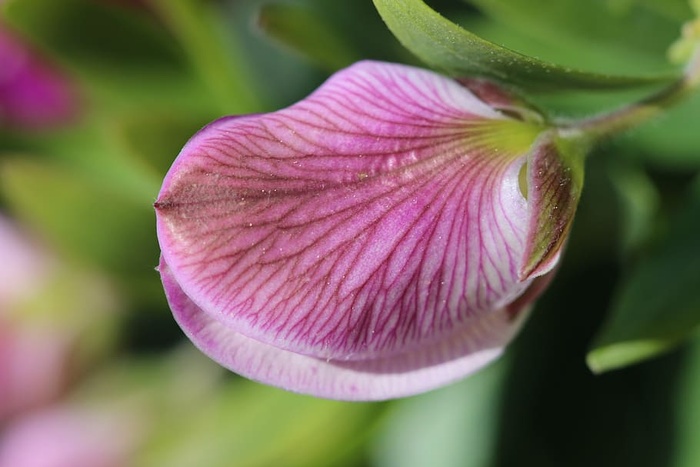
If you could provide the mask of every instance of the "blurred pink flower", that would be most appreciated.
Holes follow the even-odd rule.
[[[65,371],[64,364],[69,350],[66,336],[56,331],[46,324],[40,326],[30,318],[21,316],[20,308],[47,284],[55,266],[49,256],[25,238],[21,232],[7,220],[0,217],[0,286],[0,421],[10,416],[49,401],[59,393],[64,383]]]
[[[0,315],[0,422],[33,408],[44,405],[60,396],[78,367],[90,360],[95,342],[87,342],[103,335],[99,333],[111,324],[115,303],[110,287],[96,274],[79,274],[58,259],[8,220],[0,216]]]
[[[75,118],[79,109],[79,104],[76,91],[66,75],[31,47],[17,35],[0,22],[0,86],[0,127],[7,127],[29,129],[39,129],[64,125]]]
[[[98,409],[60,407],[41,411],[25,416],[6,428],[0,441],[0,467],[127,467],[135,448],[139,431],[135,424],[122,414]]]

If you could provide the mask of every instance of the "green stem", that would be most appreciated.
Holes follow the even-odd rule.
[[[681,78],[659,92],[640,101],[633,103],[611,112],[580,120],[568,125],[560,126],[560,135],[565,138],[580,139],[592,144],[603,138],[614,135],[634,127],[655,117],[662,114],[669,108],[683,100],[700,86],[700,45],[698,45]]]

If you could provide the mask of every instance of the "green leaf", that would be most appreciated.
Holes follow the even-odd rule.
[[[258,26],[269,36],[303,55],[328,70],[333,71],[346,66],[360,59],[351,46],[312,10],[291,4],[276,4],[264,4],[260,9],[258,19]]]
[[[697,123],[700,119],[700,91],[696,93],[676,107],[672,108],[661,118],[645,124],[636,129],[625,138],[635,147],[640,158],[661,168],[675,170],[700,170],[700,134],[697,130]]]
[[[672,21],[645,10],[613,15],[609,14],[602,0],[593,0],[584,3],[573,0],[559,0],[553,4],[540,5],[541,0],[506,0],[495,2],[487,0],[472,0],[483,14],[475,14],[469,11],[450,13],[450,18],[471,32],[485,39],[524,54],[561,65],[594,72],[629,75],[644,75],[650,72],[672,74],[678,69],[667,60],[667,48],[678,36],[680,21]]]
[[[152,225],[153,219],[150,203],[137,203],[128,190],[104,183],[99,178],[89,176],[60,165],[46,162],[40,163],[25,158],[4,160],[0,165],[0,193],[15,216],[39,232],[63,253],[89,264],[101,266],[115,272],[131,275],[136,272],[154,276],[151,266],[157,262],[157,247]]]
[[[235,381],[220,386],[218,392],[187,406],[180,405],[172,408],[180,412],[161,422],[164,428],[148,441],[138,465],[145,467],[167,466],[172,467],[204,466],[213,467],[246,466],[251,467],[281,466],[292,467],[323,467],[331,465],[356,465],[357,449],[372,431],[372,422],[378,406],[367,404],[362,405],[317,399],[293,394],[247,381]],[[183,419],[189,420],[186,424],[180,423]]]
[[[669,67],[666,57],[667,48],[678,36],[682,22],[689,18],[690,13],[685,0],[588,0],[584,2],[577,0],[558,0],[554,2],[547,0],[468,0],[486,14],[489,18],[511,30],[549,45],[554,51],[558,51],[557,59],[561,58],[572,64],[578,64],[581,56],[592,62],[602,55],[607,69],[628,73],[629,67],[633,70],[665,69]]]
[[[587,89],[594,90],[621,89],[667,81],[673,78],[669,76],[625,76],[591,73],[539,60],[489,42],[456,25],[433,10],[420,0],[374,0],[374,4],[389,28],[404,46],[429,65],[455,75],[472,75],[485,77],[522,86],[534,91]]]
[[[158,110],[154,110],[148,113],[137,113],[125,115],[121,118],[105,122],[105,137],[102,144],[113,149],[114,154],[110,159],[119,158],[132,163],[126,166],[131,170],[132,178],[139,173],[138,168],[153,175],[154,184],[150,188],[147,199],[149,203],[157,193],[163,177],[186,142],[201,128],[209,121],[206,117],[190,113],[167,112]],[[109,159],[105,158],[103,166]]]
[[[80,123],[63,130],[42,133],[39,139],[36,133],[14,133],[14,140],[6,154],[30,154],[38,160],[46,160],[61,166],[61,168],[86,179],[98,180],[102,187],[119,193],[125,199],[137,205],[150,206],[159,190],[163,175],[183,144],[195,130],[207,121],[200,118],[197,126],[191,123],[189,134],[183,134],[187,130],[176,123],[185,120],[185,116],[175,112],[168,114],[152,109],[147,113],[140,113],[137,120],[134,113],[122,116],[107,113],[103,116],[96,112],[88,112]],[[161,115],[170,115],[170,119],[157,119]]]
[[[587,358],[589,367],[597,373],[629,365],[654,356],[671,348],[697,333],[700,328],[700,243],[697,236],[700,231],[700,184],[691,195],[689,204],[678,216],[670,226],[666,236],[631,273],[619,291],[607,321],[599,333]]]
[[[697,467],[700,463],[700,443],[698,443],[698,428],[700,424],[700,378],[700,339],[696,339],[690,350],[681,375],[680,387],[677,396],[673,400],[675,407],[674,414],[677,418],[674,455],[674,462],[668,465],[675,467]]]
[[[260,111],[261,103],[255,81],[250,73],[250,64],[244,60],[242,51],[234,36],[227,31],[228,24],[221,19],[226,17],[216,3],[200,0],[152,0],[151,5],[157,10],[167,23],[185,51],[198,74],[214,95],[223,112],[229,114],[240,114]]]
[[[494,465],[498,434],[498,425],[503,385],[511,362],[503,358],[483,370],[456,384],[420,396],[398,401],[393,405],[376,439],[374,453],[375,465],[383,467],[483,467]]]
[[[624,259],[634,254],[647,244],[652,235],[655,219],[659,206],[659,192],[650,178],[637,163],[625,160],[622,157],[618,160],[609,161],[609,172],[611,183],[617,194],[620,207],[620,220],[621,230],[620,249]]]
[[[690,4],[694,12],[697,16],[700,16],[700,0],[690,0]]]

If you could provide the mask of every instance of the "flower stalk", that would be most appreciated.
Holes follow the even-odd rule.
[[[604,138],[628,130],[662,114],[671,107],[682,101],[700,86],[700,40],[698,40],[693,53],[685,68],[683,75],[675,82],[655,94],[611,112],[580,120],[560,128],[560,136],[567,139],[579,139],[585,144],[591,145]]]

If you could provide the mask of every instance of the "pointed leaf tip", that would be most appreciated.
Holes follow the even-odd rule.
[[[697,292],[700,287],[700,246],[697,240],[697,233],[700,228],[700,191],[689,191],[689,201],[670,222],[666,233],[632,269],[616,295],[609,317],[596,337],[590,355],[598,362],[597,366],[606,369],[632,364],[673,348],[683,342],[696,336],[700,325],[700,297]]]

